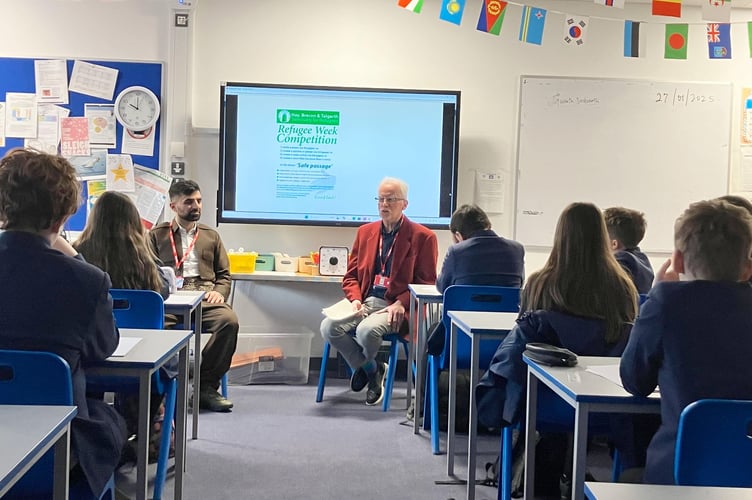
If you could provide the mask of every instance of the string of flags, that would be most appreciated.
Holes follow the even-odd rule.
[[[518,38],[521,42],[539,45],[543,44],[543,33],[549,11],[546,9],[499,0],[483,0],[477,24],[476,30],[494,35],[500,34],[507,10],[509,4],[521,6],[522,10]],[[702,0],[702,18],[705,22],[709,59],[731,59],[731,0]],[[689,23],[665,23],[664,59],[686,59],[689,30]],[[624,22],[624,57],[644,57],[646,44],[645,30],[641,29],[645,23],[641,21],[628,20]],[[564,15],[563,33],[561,39],[564,44],[572,46],[584,45],[590,21],[589,17],[550,11]],[[444,21],[460,25],[465,11],[466,0],[443,0],[439,18]],[[682,0],[652,0],[652,15],[677,18],[681,17]],[[421,13],[424,0],[397,0],[398,6],[415,13]],[[613,8],[624,9],[625,0],[594,0],[595,4]],[[745,22],[747,29],[750,53],[752,58],[752,22]]]

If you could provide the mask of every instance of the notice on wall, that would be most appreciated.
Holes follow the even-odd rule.
[[[475,171],[475,195],[474,197],[475,203],[488,213],[499,214],[503,213],[504,203],[505,174],[500,171],[487,172]]]

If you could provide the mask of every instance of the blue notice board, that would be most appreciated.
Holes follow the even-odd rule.
[[[69,104],[60,106],[70,109],[70,116],[84,116],[84,103],[112,104],[119,93],[127,87],[136,85],[148,88],[162,101],[162,82],[163,64],[158,62],[138,62],[87,60],[82,60],[86,62],[118,70],[118,74],[112,101],[69,91]],[[32,93],[36,92],[35,83],[34,58],[0,58],[0,101],[5,101],[5,92],[19,92]],[[155,126],[154,149],[153,156],[132,155],[134,164],[159,170],[160,158],[161,117]],[[66,224],[66,230],[79,231],[83,229],[86,219],[86,203],[75,213]],[[18,147],[23,147],[24,139],[18,138],[6,138],[5,146],[0,148],[0,158],[9,150]],[[120,153],[122,134],[122,127],[118,122],[116,131],[117,145],[107,151],[112,154]],[[74,60],[68,58],[67,63],[68,80],[70,81]],[[83,182],[83,199],[87,200],[86,182]]]

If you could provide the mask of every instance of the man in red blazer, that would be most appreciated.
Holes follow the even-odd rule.
[[[342,285],[346,298],[351,302],[354,316],[342,320],[324,319],[321,326],[322,337],[339,351],[354,371],[351,381],[351,390],[358,392],[367,386],[366,405],[377,405],[382,402],[386,365],[375,361],[384,334],[400,331],[405,321],[410,298],[408,284],[435,284],[438,251],[437,236],[427,228],[408,219],[402,213],[408,205],[408,186],[403,180],[385,177],[379,185],[377,199],[381,221],[365,224],[358,229]],[[350,335],[355,328],[355,336]]]

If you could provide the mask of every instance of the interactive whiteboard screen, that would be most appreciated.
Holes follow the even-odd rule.
[[[558,216],[569,203],[579,201],[591,202],[604,209],[610,206],[624,206],[645,212],[648,228],[640,248],[649,251],[669,251],[673,249],[673,223],[691,202],[727,194],[728,188],[732,85],[724,83],[673,82],[533,76],[522,76],[520,86],[515,238],[527,246],[551,247]]]

